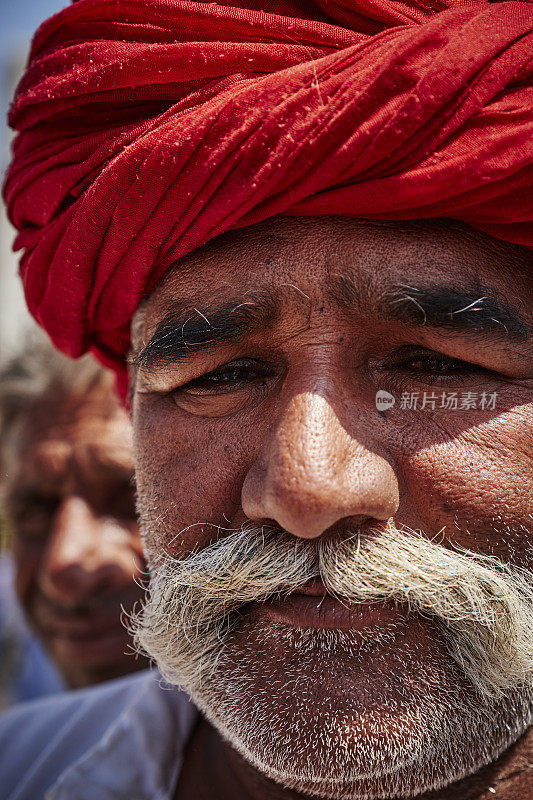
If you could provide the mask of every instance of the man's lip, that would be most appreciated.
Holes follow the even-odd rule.
[[[101,625],[97,626],[86,626],[50,625],[43,629],[47,636],[75,641],[86,641],[99,639],[121,632],[126,636],[126,631],[117,618],[112,625],[108,623],[105,627]]]
[[[72,639],[95,639],[110,634],[118,630],[125,630],[120,620],[120,612],[118,608],[116,613],[103,615],[95,613],[88,616],[82,615],[78,618],[73,614],[57,614],[41,611],[35,614],[35,620],[39,628],[48,636]]]
[[[74,636],[64,633],[48,633],[48,642],[52,652],[62,661],[66,660],[70,662],[88,666],[110,663],[117,660],[121,660],[132,653],[131,638],[125,629],[116,628],[108,631],[101,631],[85,637]]]
[[[387,602],[371,603],[356,603],[338,599],[328,594],[317,594],[319,587],[311,587],[311,591],[293,593],[286,596],[271,598],[258,605],[260,612],[271,619],[299,628],[315,628],[332,630],[361,631],[372,627],[387,628],[397,622],[403,615],[394,603]]]
[[[106,634],[118,629],[124,629],[121,622],[122,612],[122,606],[127,609],[132,607],[139,598],[138,594],[133,598],[128,596],[124,601],[117,597],[99,606],[90,607],[69,608],[51,604],[44,596],[37,598],[28,610],[29,615],[40,629],[51,635],[70,637],[87,638],[95,637],[100,634]]]
[[[319,579],[312,579],[305,584],[299,587],[294,593],[304,595],[320,597],[327,594],[327,590],[323,582]]]

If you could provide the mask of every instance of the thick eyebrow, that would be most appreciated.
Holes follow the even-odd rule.
[[[484,341],[489,337],[494,341],[522,344],[529,340],[531,328],[516,308],[498,298],[494,289],[480,284],[461,288],[440,284],[427,285],[401,284],[375,285],[371,282],[356,282],[351,275],[338,275],[331,293],[335,300],[348,312],[372,313],[382,319],[399,321],[412,326],[426,326],[438,331],[454,333]],[[201,352],[237,339],[247,333],[270,327],[279,315],[278,299],[275,292],[194,307],[189,304],[177,306],[160,321],[147,344],[132,359],[133,365],[148,372],[155,372],[171,363],[184,363],[188,358]]]
[[[339,285],[335,295],[345,306],[361,308],[374,307],[377,315],[383,319],[400,321],[412,326],[427,326],[438,331],[454,333],[477,339],[485,340],[489,337],[495,341],[522,344],[529,340],[531,327],[517,308],[499,298],[494,288],[477,283],[467,288],[441,284],[424,285],[408,284],[391,284],[384,289],[356,284],[350,277],[339,276]]]
[[[218,305],[213,303],[203,307],[179,307],[166,315],[157,326],[148,343],[133,357],[132,362],[135,367],[154,372],[170,363],[182,363],[189,357],[212,347],[232,341],[253,330],[265,329],[273,323],[279,312],[275,297],[270,295],[243,298],[227,301]]]

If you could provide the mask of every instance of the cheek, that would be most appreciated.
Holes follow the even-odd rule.
[[[250,424],[238,414],[216,419],[206,419],[186,414],[165,398],[152,399],[147,396],[139,400],[134,420],[136,472],[141,515],[144,525],[148,550],[159,548],[163,544],[174,553],[204,545],[212,538],[213,528],[195,524],[208,523],[225,527],[241,525],[241,489],[246,474],[254,460],[260,438],[255,426]],[[195,526],[180,536],[174,537],[189,526]]]
[[[410,503],[422,525],[435,532],[446,526],[444,536],[455,543],[474,550],[525,564],[531,548],[533,493],[531,477],[533,470],[533,430],[531,413],[522,408],[518,411],[510,411],[476,425],[445,429],[438,427],[434,420],[427,419],[424,432],[410,440],[410,447],[404,450],[401,460],[402,475]]]

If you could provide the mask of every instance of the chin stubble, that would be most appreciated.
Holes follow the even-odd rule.
[[[450,782],[478,768],[517,737],[530,721],[533,667],[533,609],[531,573],[503,563],[500,559],[440,545],[418,531],[388,525],[366,533],[364,538],[352,533],[335,540],[302,541],[276,528],[246,526],[223,534],[208,546],[181,559],[167,558],[153,568],[147,602],[132,620],[137,647],[155,660],[166,680],[185,689],[231,744],[262,772],[285,786],[327,797],[360,797],[409,796],[414,785],[417,792],[442,785],[445,761]],[[438,698],[440,680],[434,679],[407,712],[409,718],[402,720],[402,709],[393,710],[386,739],[363,735],[355,727],[348,738],[351,745],[340,755],[338,731],[314,730],[314,740],[322,744],[304,769],[305,754],[294,752],[311,744],[297,742],[297,737],[279,750],[272,746],[272,731],[284,731],[284,722],[257,697],[258,714],[242,702],[243,692],[253,692],[253,654],[240,653],[237,662],[231,657],[234,632],[242,625],[247,604],[291,592],[308,581],[319,576],[332,596],[359,603],[392,601],[430,620],[436,626],[450,656],[451,670],[472,688],[469,698]],[[304,656],[326,660],[341,649],[355,659],[363,659],[365,651],[380,644],[357,632],[279,630],[275,636]],[[477,730],[486,740],[485,753],[478,749],[475,765],[468,762],[467,746],[459,747],[461,739],[470,737]],[[408,745],[393,731],[410,730]],[[302,705],[299,714],[312,718],[312,709]],[[335,776],[331,774],[331,752],[335,753]],[[298,680],[284,672],[280,682]],[[360,765],[374,765],[367,775]],[[458,774],[449,766],[455,757]],[[487,738],[487,726],[494,731]]]

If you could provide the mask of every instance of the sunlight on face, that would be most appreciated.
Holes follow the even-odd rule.
[[[231,234],[187,258],[151,295],[134,323],[134,420],[139,504],[152,574],[151,597],[137,635],[170,679],[184,685],[205,715],[248,761],[280,784],[327,797],[387,797],[396,792],[410,795],[457,780],[491,760],[523,733],[531,718],[531,546],[533,491],[531,484],[533,357],[527,338],[532,314],[524,304],[531,278],[524,251],[459,226],[440,222],[378,225],[333,218],[281,219]],[[381,414],[374,400],[381,389],[395,396],[464,391],[497,395],[496,407],[395,404]],[[327,596],[275,595],[292,591],[310,579],[320,579]]]

